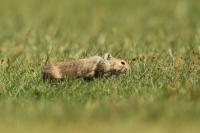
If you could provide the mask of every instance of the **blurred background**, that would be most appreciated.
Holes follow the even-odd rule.
[[[200,83],[200,11],[200,1],[196,0],[0,0],[0,129],[4,132],[63,132],[67,131],[72,132],[129,132],[133,131],[144,132],[164,132],[168,131],[175,132],[194,132],[199,130],[200,110],[199,101],[200,93],[199,89]],[[131,73],[127,76],[105,78],[86,83],[82,80],[78,80],[74,81],[68,80],[60,84],[52,85],[43,83],[41,79],[41,67],[48,57],[50,62],[60,60],[74,59],[103,54],[109,52],[118,57],[122,57],[128,61],[132,68]]]
[[[76,0],[61,0],[57,1],[53,0],[13,0],[1,0],[0,13],[1,18],[0,25],[0,38],[1,46],[12,44],[18,47],[25,47],[29,51],[34,51],[39,52],[37,56],[42,57],[39,55],[52,49],[62,55],[69,54],[74,57],[76,53],[81,55],[86,51],[89,54],[100,52],[110,51],[116,53],[127,54],[135,52],[134,49],[143,50],[151,48],[152,49],[165,49],[171,47],[175,48],[183,46],[191,47],[197,43],[199,43],[199,7],[199,2],[195,0],[153,0],[149,1],[145,0],[123,0],[125,1],[117,0],[84,0],[80,1]],[[136,47],[139,43],[140,47]],[[1,49],[1,53],[5,52]],[[9,54],[6,49],[6,54]],[[135,55],[131,55],[132,58]]]

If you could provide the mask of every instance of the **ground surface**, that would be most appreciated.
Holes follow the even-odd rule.
[[[129,132],[133,131],[142,132],[175,132],[179,131],[184,132],[192,131],[194,132],[199,130],[200,116],[200,25],[200,15],[199,1],[195,0],[94,0],[54,0],[1,0],[0,9],[0,120],[0,129],[5,132],[54,132],[58,131],[63,132],[69,131],[74,132]],[[52,85],[42,81],[41,76],[41,67],[48,56],[49,62],[57,60],[64,60],[76,58],[81,58],[94,55],[100,55],[106,52],[111,52],[113,56],[124,57],[130,64],[132,69],[129,74],[116,77],[97,79],[90,82],[86,82],[82,80],[67,80],[61,83]]]

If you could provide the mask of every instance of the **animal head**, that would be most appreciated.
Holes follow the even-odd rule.
[[[113,56],[109,53],[105,53],[107,54],[104,54],[103,58],[105,62],[107,69],[107,71],[111,73],[111,74],[115,74],[126,73],[130,68],[129,64],[124,60],[122,59],[111,57]]]

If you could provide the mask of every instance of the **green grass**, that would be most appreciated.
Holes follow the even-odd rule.
[[[118,132],[135,130],[143,132],[149,131],[156,132],[165,132],[169,130],[176,132],[177,127],[182,131],[186,132],[191,130],[195,131],[199,130],[198,125],[200,122],[200,79],[200,11],[199,6],[200,2],[196,0],[118,0],[54,0],[0,0],[0,58],[1,62],[0,67],[0,124],[0,129],[6,132],[14,132],[12,131],[25,132],[30,131],[51,132],[68,130],[72,132],[98,132],[106,131]],[[128,61],[131,67],[131,72],[127,75],[115,76],[108,78],[96,79],[90,82],[86,82],[82,79],[74,80],[65,80],[64,82],[52,85],[42,81],[41,76],[41,68],[48,56],[50,61],[73,59],[102,54],[109,51],[113,56],[122,57]]]

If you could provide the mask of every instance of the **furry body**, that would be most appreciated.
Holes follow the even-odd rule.
[[[45,79],[62,80],[67,77],[70,78],[82,78],[89,79],[97,77],[105,76],[114,75],[122,73],[126,73],[126,71],[130,68],[128,64],[123,60],[122,59],[114,58],[109,54],[105,54],[103,57],[99,56],[95,56],[83,59],[79,59],[71,61],[65,62],[59,62],[57,63],[44,65],[42,70],[43,78]]]

